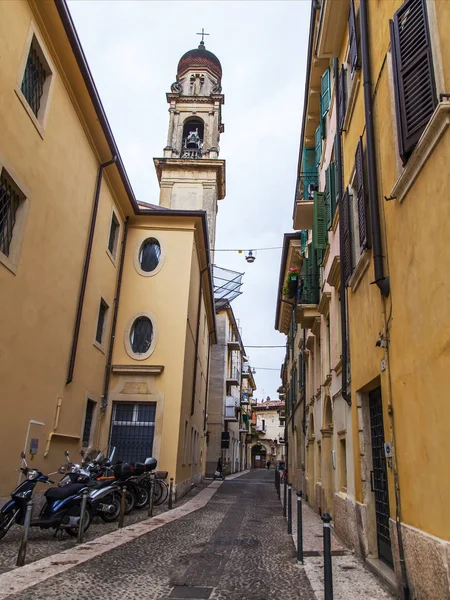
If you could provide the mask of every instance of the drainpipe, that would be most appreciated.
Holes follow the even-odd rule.
[[[126,246],[128,231],[128,223],[129,217],[127,217],[125,221],[120,260],[118,277],[116,287],[116,292],[114,300],[114,310],[110,336],[107,361],[105,368],[105,374],[102,398],[101,413],[104,414],[108,404],[108,395],[112,364],[112,360],[115,337],[116,328],[123,272]]]
[[[361,0],[360,5],[360,29],[362,62],[365,117],[367,150],[368,175],[369,191],[369,202],[371,221],[371,228],[375,277],[374,283],[379,287],[382,296],[387,297],[390,292],[390,286],[389,277],[385,276],[383,262],[379,205],[378,200],[378,187],[377,176],[375,143],[373,123],[372,86],[371,79],[369,41],[368,26],[367,0]]]
[[[196,381],[197,374],[198,352],[200,323],[201,302],[203,294],[202,285],[203,273],[207,271],[209,267],[205,267],[204,269],[200,271],[199,290],[198,303],[197,318],[196,333],[195,346],[194,357],[195,361],[194,364],[193,381],[192,388],[191,411],[191,417],[194,413],[195,405]]]
[[[208,346],[207,369],[206,379],[205,400],[204,424],[203,428],[205,432],[207,428],[207,410],[209,395],[208,396],[209,379],[210,369],[211,347],[212,346],[211,339],[211,333],[209,333],[208,342]]]
[[[351,396],[348,391],[347,385],[348,357],[348,343],[347,320],[347,298],[345,281],[343,265],[341,265],[340,272],[340,292],[341,330],[341,342],[342,346],[341,351],[342,368],[341,377],[341,395],[350,407],[351,404]],[[341,133],[338,122],[336,134],[336,153],[340,159],[337,162],[339,168],[338,177],[338,193],[339,201],[342,202],[343,190],[342,144]],[[339,227],[339,246],[341,259],[343,260],[344,254],[344,233],[341,221]],[[339,65],[338,58],[333,58],[333,72],[336,85],[338,85],[339,77]],[[336,114],[339,115],[339,90],[337,89],[335,94],[336,102]]]
[[[66,385],[72,382],[76,357],[79,334],[85,294],[90,263],[96,220],[98,209],[103,172],[105,168],[115,163],[118,157],[115,154],[111,160],[100,165],[98,173],[96,188],[92,211],[88,240],[85,257],[78,300],[76,316],[71,349]]]

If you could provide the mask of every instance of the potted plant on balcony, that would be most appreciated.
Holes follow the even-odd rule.
[[[284,295],[290,298],[294,298],[297,292],[299,277],[299,270],[296,266],[288,270],[285,280],[283,290]]]

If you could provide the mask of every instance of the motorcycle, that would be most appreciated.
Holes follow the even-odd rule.
[[[78,535],[78,527],[80,519],[82,491],[86,486],[81,483],[74,483],[61,488],[56,487],[48,489],[45,493],[46,502],[40,513],[39,518],[31,520],[30,526],[46,529],[52,528],[56,530],[63,529],[70,535],[74,537]],[[31,498],[37,483],[55,484],[50,478],[37,469],[30,469],[27,464],[24,453],[21,452],[22,466],[19,470],[25,476],[25,480],[18,485],[11,495],[11,499],[0,509],[0,540],[4,537],[14,523],[24,525],[27,503]],[[88,503],[85,510],[84,521],[84,532],[88,529],[92,521],[93,513],[92,506]]]

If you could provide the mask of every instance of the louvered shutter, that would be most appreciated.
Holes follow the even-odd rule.
[[[317,176],[316,157],[316,151],[315,147],[303,147],[303,158],[302,162],[303,176],[303,200],[313,199],[309,195],[308,191],[310,184],[317,185],[318,175]]]
[[[315,164],[317,168],[320,164],[322,151],[322,143],[321,126],[319,125],[316,130],[315,133]]]
[[[340,201],[339,192],[340,189],[343,189],[343,168],[342,155],[338,151],[338,145],[337,140],[339,133],[336,133],[335,137],[334,146],[335,170],[335,184],[336,204],[338,205]]]
[[[331,162],[329,166],[330,172],[330,186],[331,190],[330,192],[330,196],[331,216],[329,229],[331,227],[336,209],[336,166],[335,162]]]
[[[348,190],[347,188],[343,195],[341,204],[340,205],[340,225],[343,229],[343,251],[344,255],[341,259],[343,264],[345,286],[347,286],[352,274],[353,267],[352,254],[351,226],[350,219],[350,205],[349,207],[350,200]]]
[[[346,111],[347,93],[347,83],[346,70],[342,64],[342,66],[338,78],[338,128],[342,132],[344,124]]]
[[[300,234],[301,244],[301,253],[303,254],[305,253],[308,236],[308,230],[301,230]]]
[[[331,197],[332,193],[331,186],[331,162],[325,172],[325,178],[326,182],[325,187],[325,196],[326,218],[326,226],[328,230],[331,228],[332,219],[331,212]]]
[[[298,356],[298,361],[299,381],[299,389],[301,390],[304,384],[303,379],[303,357],[302,353],[299,353]]]
[[[305,304],[318,304],[318,287],[317,264],[317,253],[316,248],[312,242],[308,246],[308,271],[307,275],[308,287],[308,295]]]
[[[315,192],[314,195],[313,224],[313,244],[316,249],[326,249],[328,241],[328,231],[326,225],[326,218],[325,195],[323,192]]]
[[[364,162],[362,137],[360,137],[357,147],[355,157],[356,185],[357,197],[358,213],[359,233],[360,253],[362,253],[365,249],[369,247],[368,240],[368,227],[366,209],[366,200],[364,180]]]
[[[350,9],[348,21],[349,43],[349,58],[351,69],[352,77],[355,70],[360,67],[359,63],[358,48],[358,43],[356,23],[356,16],[354,4],[354,0],[350,0]]]
[[[323,74],[321,78],[321,95],[322,101],[321,112],[321,116],[324,117],[329,110],[330,102],[330,69],[328,68]]]
[[[399,145],[400,154],[404,164],[422,134],[434,111],[437,104],[436,91],[431,46],[426,7],[426,0],[407,0],[394,15],[394,20],[391,24],[391,45],[393,54],[395,98],[396,102]]]

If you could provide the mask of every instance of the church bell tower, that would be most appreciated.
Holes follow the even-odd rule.
[[[203,38],[198,47],[185,53],[179,61],[176,80],[171,86],[171,91],[166,94],[169,105],[169,124],[167,145],[164,149],[164,157],[154,159],[160,187],[160,206],[175,210],[203,210],[207,212],[208,230],[211,247],[214,249],[217,206],[217,202],[225,197],[225,161],[219,158],[219,145],[220,135],[224,130],[221,108],[225,101],[221,86],[222,70],[220,62],[214,54],[206,49]]]

